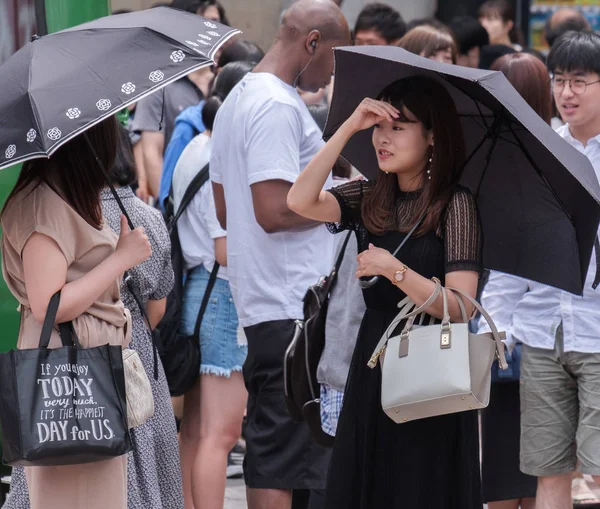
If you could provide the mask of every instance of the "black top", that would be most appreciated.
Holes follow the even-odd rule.
[[[450,199],[435,233],[436,237],[444,244],[444,272],[468,270],[482,272],[482,234],[475,199],[467,188],[458,186]],[[353,181],[334,188],[329,191],[335,196],[340,205],[342,217],[340,223],[331,223],[327,226],[333,234],[346,230],[353,230],[357,232],[359,252],[368,249],[369,237],[375,235],[367,231],[361,217],[361,207],[363,198],[373,191],[374,183],[365,181]],[[422,190],[410,192],[400,192],[396,207],[396,221],[392,231],[405,233],[413,225],[409,223],[415,215],[414,210]],[[403,253],[398,255],[402,259]]]

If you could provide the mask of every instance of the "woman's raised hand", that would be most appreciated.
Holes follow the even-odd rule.
[[[393,121],[399,117],[399,111],[389,103],[369,98],[365,98],[359,105],[350,117],[345,122],[352,131],[356,132],[367,129],[384,120]]]
[[[151,256],[152,250],[148,237],[145,233],[144,228],[140,227],[130,230],[127,220],[123,214],[121,217],[121,226],[120,235],[116,250],[115,255],[119,256],[125,271],[143,262]]]

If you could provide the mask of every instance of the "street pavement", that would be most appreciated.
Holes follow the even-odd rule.
[[[224,509],[247,509],[245,489],[243,479],[228,479],[226,489]],[[488,508],[484,505],[484,509]]]
[[[247,509],[245,487],[243,479],[228,479],[226,488],[224,509]]]

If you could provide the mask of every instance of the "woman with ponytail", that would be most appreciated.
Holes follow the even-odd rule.
[[[239,438],[247,397],[241,371],[247,352],[247,346],[238,340],[238,320],[226,273],[227,267],[226,233],[218,223],[210,180],[206,180],[178,221],[179,236],[187,272],[183,301],[181,333],[187,335],[193,334],[197,317],[215,262],[220,265],[208,305],[203,316],[199,339],[202,356],[199,379],[194,387],[184,398],[184,412],[181,427],[181,456],[186,508],[205,509],[223,509],[228,455]],[[217,112],[225,98],[235,86],[255,65],[248,62],[235,62],[225,66],[215,82],[213,90],[202,111],[202,120],[207,130],[194,138],[183,152],[174,171],[173,182],[173,193],[175,212],[179,206],[187,188],[196,175],[207,166],[211,155],[211,134]]]

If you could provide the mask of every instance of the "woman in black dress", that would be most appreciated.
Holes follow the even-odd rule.
[[[327,509],[405,508],[410,509],[481,509],[477,413],[472,411],[419,420],[403,424],[395,424],[381,409],[381,373],[379,368],[370,370],[367,364],[381,336],[398,312],[397,303],[407,295],[418,305],[424,304],[434,290],[434,277],[475,297],[480,269],[482,237],[475,200],[468,190],[458,186],[465,150],[461,127],[453,102],[444,87],[431,78],[417,76],[397,81],[386,88],[376,100],[366,98],[305,169],[291,189],[288,198],[288,207],[303,216],[328,223],[333,231],[356,230],[359,249],[357,277],[382,275],[377,285],[363,292],[367,307],[355,349],[334,448],[327,489]],[[346,144],[357,131],[372,128],[380,172],[373,182],[354,181],[323,193],[322,189],[330,169]],[[395,259],[391,254],[424,212],[425,220]],[[457,301],[450,297],[450,312],[453,322],[462,321]],[[439,322],[442,315],[441,297],[427,311]]]

